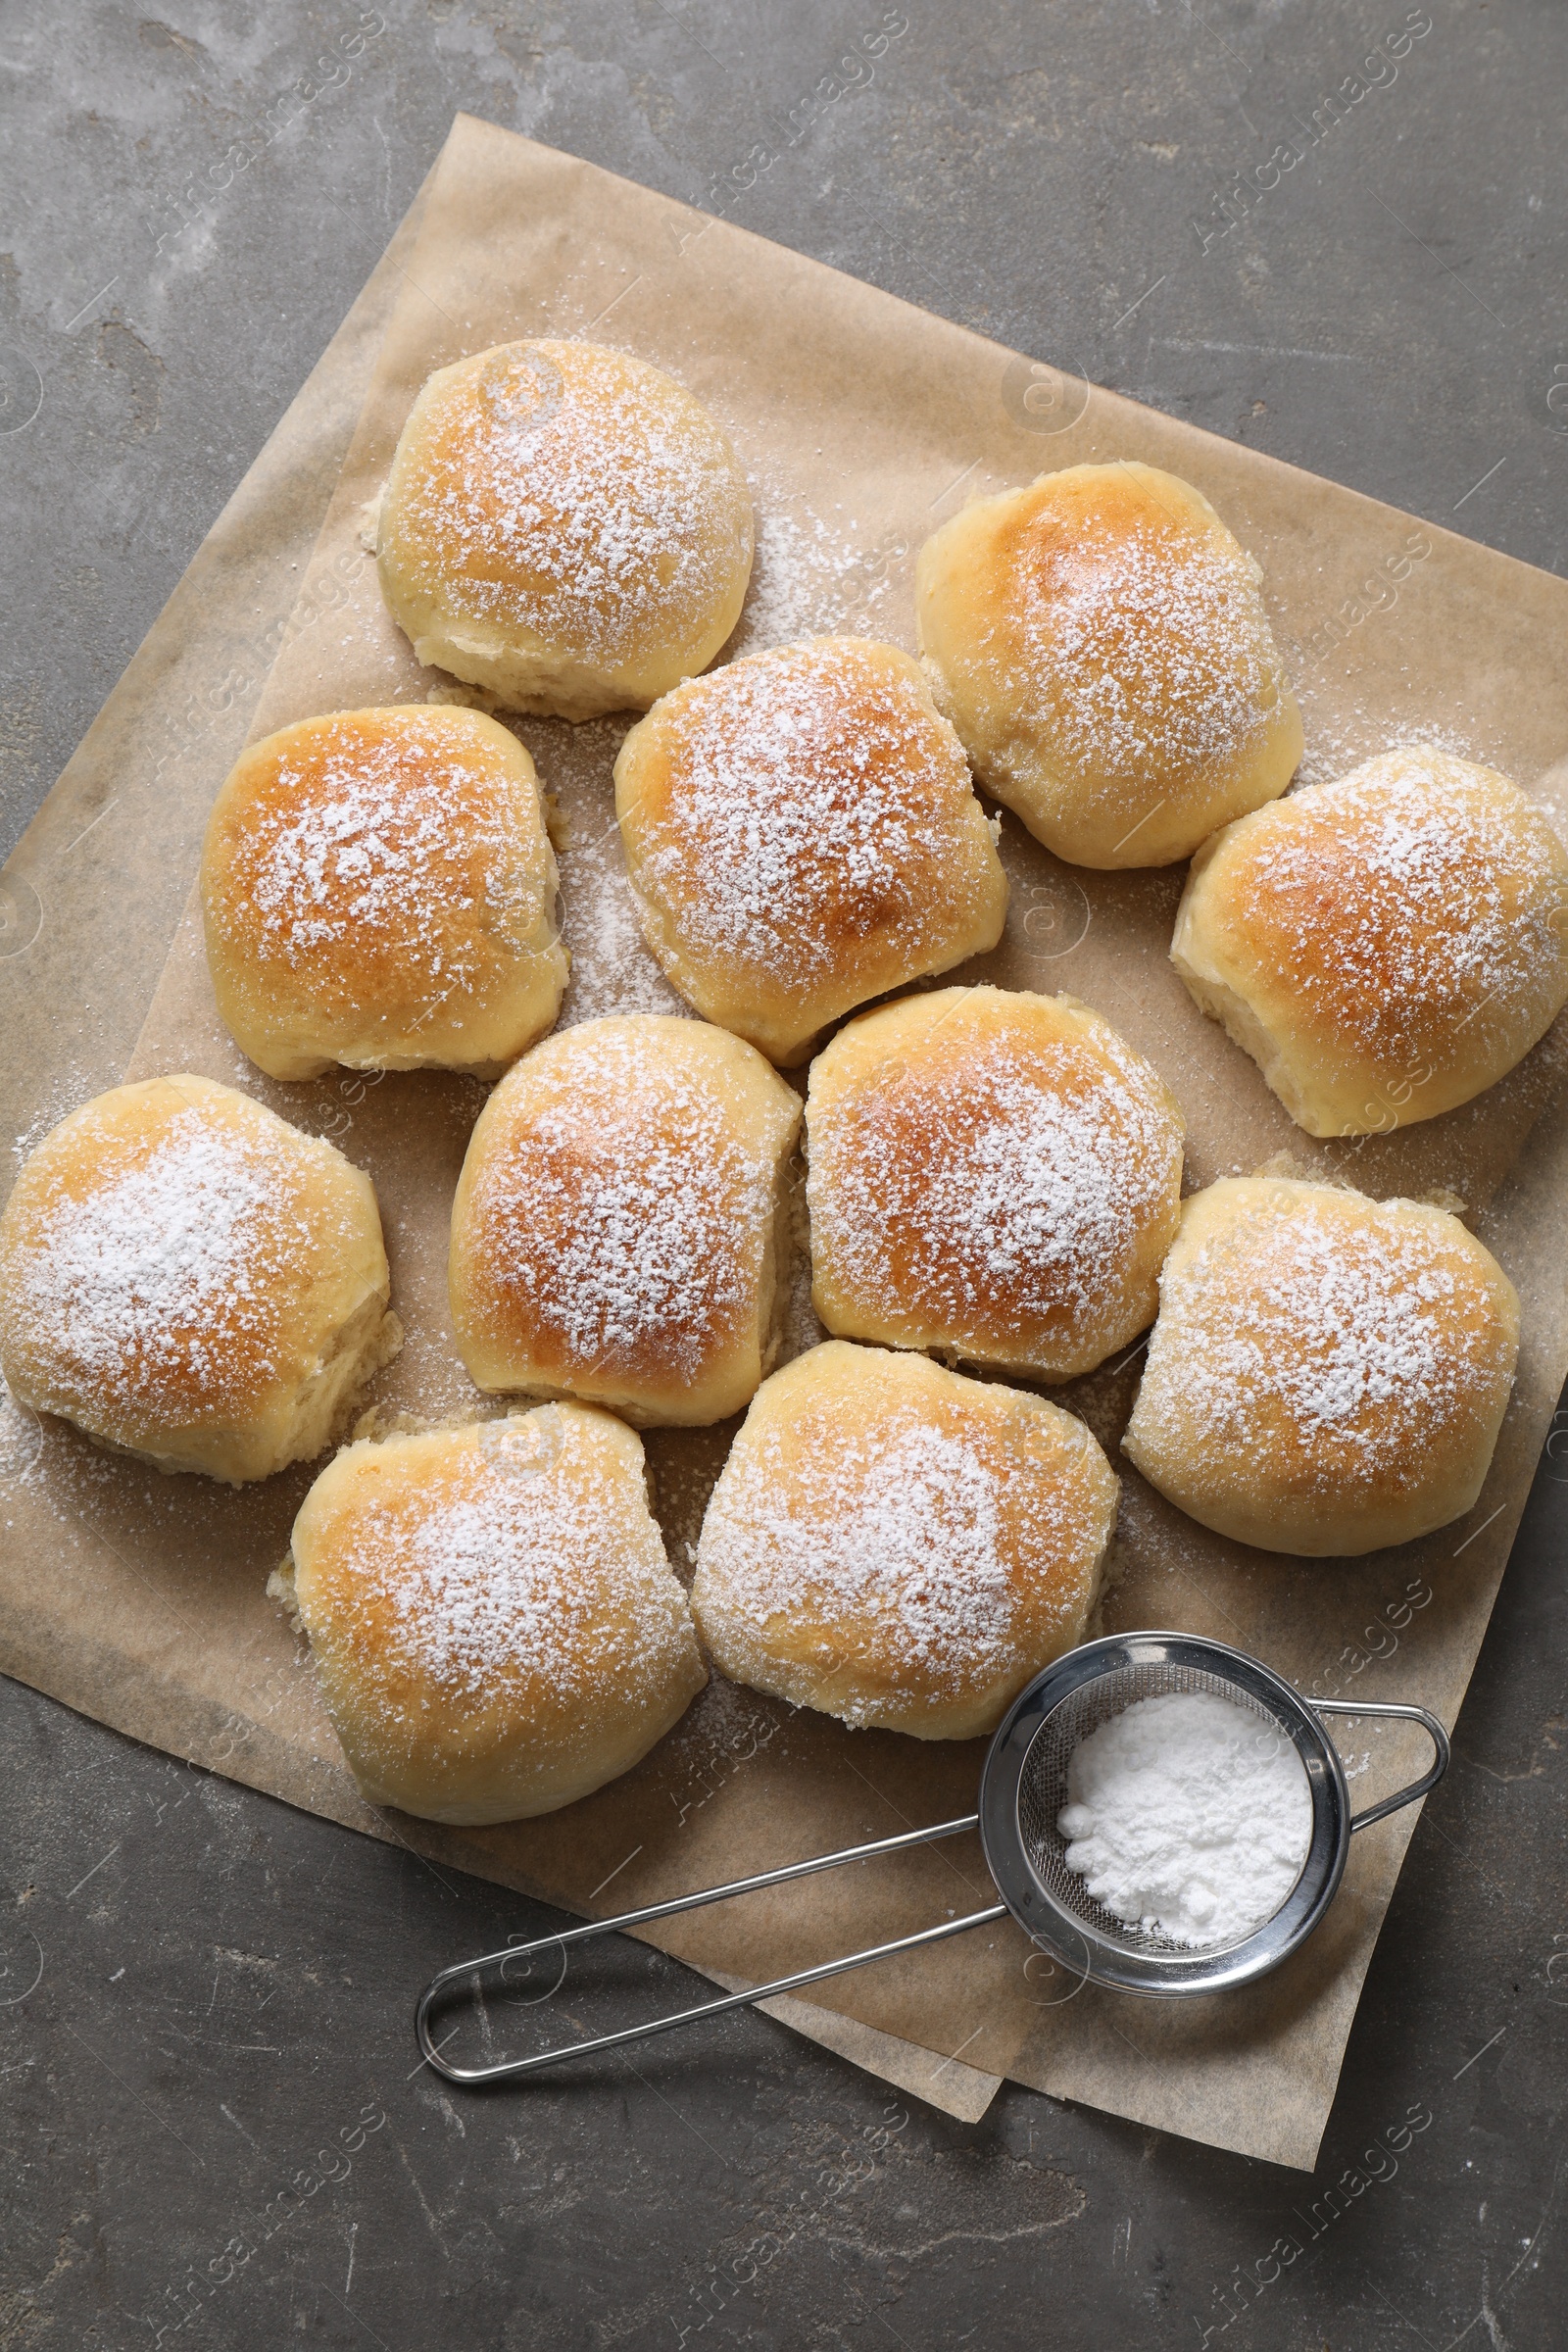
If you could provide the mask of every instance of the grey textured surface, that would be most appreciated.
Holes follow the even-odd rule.
[[[1317,2176],[1311,2182],[1006,2088],[981,2126],[954,2126],[751,2016],[562,2086],[460,2100],[410,2068],[409,2001],[430,1969],[546,1916],[134,1746],[14,1685],[0,1686],[0,2050],[5,2079],[0,2345],[32,2347],[545,2346],[1133,2345],[1546,2347],[1562,2337],[1568,1928],[1565,1888],[1565,1461],[1545,1461],[1458,1733],[1454,1773],[1426,1810],[1374,1965]],[[0,264],[0,469],[8,514],[0,815],[14,841],[352,298],[462,107],[699,203],[995,336],[1546,565],[1561,567],[1568,404],[1560,96],[1568,75],[1568,20],[1554,4],[1430,5],[1431,25],[1398,56],[1373,46],[1424,12],[1284,0],[1193,9],[1170,0],[721,8],[710,0],[580,6],[236,8],[187,0],[172,16],[13,7],[2,28],[5,226]],[[1291,138],[1302,159],[1225,228],[1224,192]],[[669,1997],[693,1982],[653,1954],[621,1955],[626,1999]]]

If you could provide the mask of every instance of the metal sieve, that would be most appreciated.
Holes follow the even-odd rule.
[[[1284,1962],[1318,1925],[1341,1884],[1351,1834],[1427,1794],[1446,1770],[1450,1747],[1443,1725],[1421,1706],[1304,1698],[1267,1665],[1224,1644],[1176,1632],[1113,1636],[1084,1644],[1043,1671],[1016,1699],[987,1750],[976,1814],[823,1855],[495,1952],[444,1969],[424,1989],[416,2008],[416,2034],[423,2059],[450,2082],[472,2083],[521,2076],[760,2001],[1011,1915],[1040,1950],[1079,1980],[1147,1995],[1178,1996],[1222,1990],[1252,1981]],[[976,1829],[1001,1901],[994,1906],[646,2023],[510,2060],[470,2068],[450,2060],[430,2033],[430,2013],[445,1997],[547,1954],[560,1955],[559,1990],[572,1945],[763,1887]],[[1083,1877],[1067,1868],[1056,1817],[1067,1800],[1067,1768],[1076,1745],[1102,1723],[1142,1698],[1186,1691],[1210,1691],[1253,1713],[1270,1732],[1293,1742],[1305,1772],[1312,1810],[1308,1850],[1293,1888],[1275,1913],[1238,1941],[1198,1950],[1120,1920],[1090,1896]],[[1320,1720],[1325,1714],[1415,1722],[1429,1735],[1436,1754],[1428,1773],[1359,1813],[1352,1813],[1345,1769]]]
[[[1088,1981],[1152,1996],[1208,1992],[1248,1983],[1279,1965],[1317,1926],[1340,1886],[1352,1833],[1425,1795],[1446,1771],[1450,1746],[1441,1722],[1418,1705],[1304,1699],[1284,1679],[1258,1660],[1217,1642],[1175,1633],[1139,1633],[1088,1642],[1044,1671],[1022,1693],[993,1740],[982,1774],[979,1822],[987,1863],[1008,1909],[1040,1947]],[[1308,1849],[1296,1883],[1280,1908],[1247,1936],[1229,1944],[1197,1950],[1119,1920],[1088,1894],[1085,1878],[1067,1868],[1057,1818],[1067,1799],[1068,1767],[1074,1748],[1102,1723],[1143,1698],[1188,1691],[1209,1691],[1256,1715],[1270,1732],[1293,1742],[1305,1772],[1312,1810]],[[1323,1714],[1417,1722],[1431,1739],[1436,1756],[1427,1774],[1357,1814],[1352,1812],[1344,1766],[1320,1720]]]

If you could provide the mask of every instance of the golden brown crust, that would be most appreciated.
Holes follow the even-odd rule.
[[[571,1802],[628,1769],[671,1727],[706,1680],[688,1608],[648,1507],[642,1446],[635,1435],[608,1414],[568,1403],[481,1424],[351,1446],[319,1475],[297,1517],[292,1538],[292,1598],[309,1637],[325,1703],[367,1800],[451,1824],[479,1824],[541,1814]]]
[[[1046,1381],[1072,1378],[1101,1362],[1153,1319],[1158,1267],[1179,1222],[1183,1129],[1179,1110],[1157,1074],[1101,1016],[1072,999],[974,987],[919,995],[860,1016],[844,1028],[812,1066],[807,1113],[814,1306],[828,1330],[889,1345],[932,1349]]]
[[[1176,477],[1143,464],[1078,466],[963,509],[921,549],[915,585],[920,645],[979,778],[1058,857],[1096,868],[1168,864],[1190,855],[1215,827],[1283,793],[1302,753],[1300,713],[1281,669],[1259,592],[1260,572],[1200,492]]]
[[[727,439],[700,402],[658,368],[586,343],[543,340],[492,347],[434,373],[418,394],[398,444],[378,519],[378,570],[388,606],[420,659],[493,692],[505,708],[580,719],[618,709],[645,708],[678,681],[707,667],[738,621],[752,564],[754,520],[744,478]]]
[[[204,1078],[183,1075],[119,1087],[79,1107],[49,1134],[24,1165],[0,1223],[0,1368],[21,1401],[71,1420],[102,1444],[138,1454],[166,1470],[194,1470],[236,1484],[320,1451],[342,1407],[397,1345],[387,1266],[372,1185],[328,1143],[302,1134],[248,1098]]]
[[[1253,1057],[1297,1123],[1317,1136],[1381,1132],[1429,1118],[1470,1100],[1511,1069],[1568,1003],[1568,854],[1544,814],[1502,775],[1426,747],[1409,747],[1372,760],[1339,782],[1302,791],[1225,829],[1196,858],[1173,935],[1171,956],[1192,994]]]
[[[247,748],[220,793],[207,829],[200,876],[207,949],[220,1014],[244,1052],[271,1076],[288,1081],[318,1075],[335,1061],[359,1068],[449,1067],[494,1077],[553,1023],[569,967],[556,922],[558,878],[533,764],[523,747],[496,720],[463,708],[401,706],[335,713],[296,723]]]
[[[592,1397],[642,1423],[707,1424],[742,1407],[765,1371],[785,1271],[775,1263],[781,1189],[801,1118],[798,1098],[751,1046],[708,1024],[669,1016],[641,1015],[580,1023],[536,1047],[497,1088],[475,1128],[454,1201],[449,1288],[460,1348],[470,1375],[483,1390]]]
[[[676,688],[627,736],[614,769],[621,833],[649,945],[675,987],[701,1011],[785,1065],[804,1060],[826,1026],[865,1000],[995,947],[1005,920],[1007,892],[991,826],[974,797],[961,744],[935,707],[917,665],[899,649],[856,638],[821,637],[749,657]]]
[[[1520,1311],[1513,1286],[1488,1250],[1446,1211],[1407,1200],[1374,1201],[1348,1190],[1278,1178],[1223,1179],[1190,1200],[1160,1280],[1161,1305],[1123,1448],[1152,1485],[1200,1523],[1242,1544],[1311,1556],[1355,1555],[1419,1537],[1470,1511],[1480,1494],[1509,1396],[1517,1351]]]
[[[756,1397],[711,1496],[701,1537],[692,1602],[700,1630],[720,1669],[734,1679],[846,1720],[934,1739],[969,1739],[992,1732],[1012,1698],[1035,1673],[1082,1638],[1116,1515],[1117,1478],[1085,1424],[1038,1396],[952,1374],[923,1359],[829,1341],[773,1374]]]

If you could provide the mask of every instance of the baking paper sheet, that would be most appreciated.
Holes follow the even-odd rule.
[[[338,333],[218,521],[0,879],[0,1002],[10,1018],[0,1089],[20,1151],[67,1109],[122,1078],[189,888],[214,784],[245,740],[262,685],[278,648],[339,618],[346,581],[365,552],[314,573],[310,561],[422,213],[422,193]],[[9,1670],[124,1733],[274,1789],[265,1762],[253,1766],[247,1716],[238,1713],[218,1732],[185,1690],[126,1666],[122,1635],[95,1641],[65,1599],[38,1618],[21,1610],[34,1558],[26,1523],[16,1519],[0,1551],[0,1657]],[[773,2017],[962,2120],[978,2119],[1001,2080],[860,2024],[788,1999],[762,2004]],[[36,1426],[8,1407],[0,1388],[0,1501],[26,1483],[41,1450]],[[358,1825],[390,1838],[391,1828],[368,1815]]]
[[[835,626],[913,645],[910,576],[918,543],[966,497],[1089,458],[1141,457],[1197,482],[1265,567],[1267,604],[1307,718],[1306,777],[1328,777],[1395,741],[1426,739],[1500,767],[1561,810],[1552,767],[1568,747],[1564,584],[1391,510],[1072,380],[746,233],[496,128],[460,118],[426,191],[414,248],[383,265],[354,333],[386,332],[291,627],[250,718],[254,734],[318,710],[439,691],[386,618],[362,534],[407,409],[427,372],[468,350],[522,334],[592,335],[670,368],[714,409],[752,475],[760,530],[758,576],[731,652]],[[236,1494],[162,1477],[14,1417],[0,1628],[9,1669],[122,1727],[328,1816],[599,1914],[971,1808],[983,1749],[848,1730],[717,1681],[639,1770],[560,1816],[484,1832],[442,1832],[359,1803],[298,1645],[262,1595],[310,1473]],[[1310,1692],[1416,1699],[1454,1719],[1568,1361],[1560,1225],[1568,1162],[1560,1033],[1479,1102],[1397,1136],[1320,1144],[1295,1130],[1250,1061],[1193,1007],[1165,956],[1182,871],[1099,875],[1058,866],[1007,817],[1003,844],[1014,895],[1004,944],[955,976],[1081,996],[1161,1068],[1187,1115],[1189,1186],[1285,1154],[1377,1194],[1454,1192],[1522,1292],[1526,1328],[1518,1382],[1490,1481],[1469,1519],[1420,1544],[1350,1562],[1295,1562],[1223,1543],[1162,1503],[1115,1454],[1138,1374],[1137,1353],[1055,1395],[1090,1420],[1123,1472],[1122,1520],[1102,1623],[1208,1632],[1265,1657]],[[1330,1922],[1287,1969],[1241,1994],[1172,2005],[1076,1987],[1007,1925],[810,1990],[835,2042],[858,2023],[930,2054],[931,2093],[977,2106],[998,2075],[1250,2154],[1309,2167],[1328,2113],[1358,1991],[1414,1816],[1407,1811],[1360,1836]],[[408,1346],[376,1393],[387,1404],[436,1416],[482,1409],[452,1349],[443,1295],[447,1206],[482,1089],[430,1074],[272,1086],[242,1060],[216,1020],[193,915],[185,914],[128,1065],[132,1075],[193,1067],[241,1086],[340,1146],[376,1179]],[[172,918],[168,870],[191,873],[201,818],[237,743],[212,728],[170,756],[163,853],[124,876],[126,842],[60,892],[56,925],[0,971],[32,1054],[16,1123],[36,1128],[122,1070],[53,1044],[81,988],[77,942],[116,872],[139,989]],[[961,1839],[666,1924],[657,1940],[723,1980],[754,1983],[993,1898],[976,1843]],[[575,971],[562,1019],[680,1006],[641,946],[613,825],[611,766],[626,722],[515,722],[564,812],[564,911]],[[648,1436],[662,1521],[683,1573],[733,1424]],[[114,735],[143,798],[169,710],[157,663],[114,698]],[[296,485],[271,448],[258,464],[239,544],[275,568]],[[1353,1722],[1339,1728],[1360,1790],[1380,1792],[1421,1767],[1419,1741]],[[46,875],[52,802],[24,846],[24,877]],[[791,1346],[815,1339],[802,1269]]]

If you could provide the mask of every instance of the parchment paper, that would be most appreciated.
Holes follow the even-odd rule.
[[[0,1100],[19,1152],[67,1109],[122,1077],[191,882],[214,785],[245,740],[263,683],[279,645],[340,620],[346,578],[366,560],[362,549],[315,573],[310,561],[424,207],[422,192],[353,309],[212,531],[0,878],[0,1004],[7,1017],[8,1052],[0,1068]],[[246,1775],[247,1718],[238,1715],[215,1734],[211,1717],[154,1676],[127,1667],[120,1630],[91,1639],[68,1579],[38,1618],[24,1605],[36,1555],[26,1523],[16,1517],[0,1533],[0,1665],[63,1701],[138,1739],[271,1788],[265,1773]],[[831,2012],[787,1999],[760,2004],[780,2022],[963,2121],[979,2119],[1001,2079]],[[37,1428],[11,1407],[0,1383],[0,1499],[7,1505],[40,1458]],[[85,1551],[80,1568],[87,1577],[126,1575],[129,1565]],[[390,1839],[395,1834],[371,1815],[357,1825]]]
[[[359,535],[409,404],[426,373],[465,351],[522,333],[592,334],[672,368],[715,409],[753,474],[761,531],[758,577],[733,649],[840,625],[912,644],[909,576],[917,544],[963,497],[1090,457],[1143,457],[1196,481],[1266,567],[1269,609],[1305,708],[1308,776],[1329,776],[1395,740],[1428,739],[1497,765],[1561,808],[1548,769],[1568,748],[1564,584],[1331,485],[1069,380],[778,248],[490,126],[460,119],[439,164],[300,607],[253,717],[256,733],[320,710],[439,689],[388,623]],[[314,1810],[600,1914],[971,1806],[982,1749],[860,1734],[717,1682],[639,1770],[561,1816],[488,1832],[443,1833],[359,1804],[299,1649],[261,1595],[310,1473],[235,1495],[110,1460],[62,1428],[19,1429],[3,1603],[6,1664],[46,1690],[72,1679],[95,1712]],[[1252,1067],[1191,1004],[1165,958],[1181,872],[1098,875],[1058,867],[1007,818],[1003,836],[1014,898],[1004,945],[957,976],[1079,994],[1159,1065],[1188,1115],[1190,1185],[1286,1153],[1380,1195],[1450,1190],[1516,1281],[1526,1308],[1519,1380],[1488,1488],[1467,1521],[1421,1544],[1350,1563],[1304,1563],[1245,1551],[1181,1519],[1123,1465],[1123,1518],[1103,1626],[1181,1625],[1255,1649],[1311,1692],[1419,1699],[1453,1721],[1568,1360],[1560,1225],[1568,1152],[1560,1033],[1478,1103],[1395,1137],[1319,1145],[1295,1130]],[[1244,1994],[1179,2007],[1077,1990],[1008,1927],[812,1989],[811,2002],[933,2052],[933,2072],[1000,2074],[1253,2155],[1310,2167],[1328,2111],[1361,1982],[1414,1817],[1408,1811],[1359,1837],[1331,1920],[1291,1967]],[[430,1075],[273,1088],[241,1060],[215,1019],[196,929],[187,915],[145,1021],[131,1072],[193,1067],[238,1084],[339,1144],[376,1179],[409,1344],[379,1391],[388,1404],[435,1414],[481,1409],[451,1348],[442,1282],[449,1198],[482,1090]],[[751,1983],[992,1898],[979,1850],[960,1841],[671,1923],[658,1940],[715,1975]],[[610,769],[624,724],[517,723],[565,816],[563,890],[575,969],[564,1020],[618,1009],[680,1009],[640,945],[613,829]],[[650,1436],[662,1519],[682,1567],[733,1427]],[[1137,1379],[1137,1354],[1057,1395],[1114,1450]],[[1419,1746],[1352,1722],[1342,1730],[1360,1789],[1380,1791],[1420,1766]],[[792,1345],[817,1336],[800,1291]],[[90,1090],[74,1070],[54,1111]],[[210,795],[227,763],[211,743]]]

